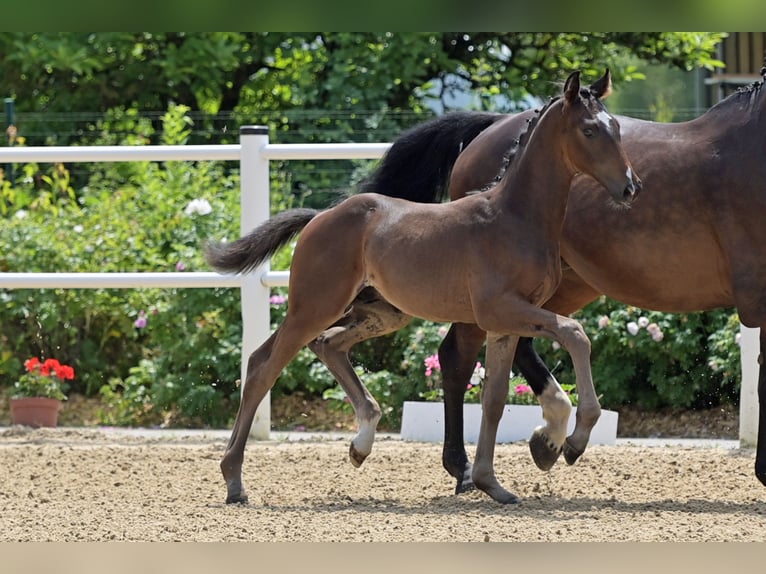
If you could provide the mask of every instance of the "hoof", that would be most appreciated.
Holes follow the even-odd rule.
[[[355,444],[351,443],[349,451],[349,458],[351,463],[354,467],[359,468],[363,463],[366,460],[367,456],[362,454],[356,450],[354,445]]]
[[[248,495],[241,493],[234,495],[229,495],[226,500],[226,504],[241,504],[245,505],[248,504]]]
[[[567,464],[572,465],[575,463],[584,452],[584,450],[580,450],[573,447],[568,438],[565,442],[563,450],[564,457]]]
[[[766,486],[766,472],[760,472],[756,471],[756,476],[759,481],[765,486]]]
[[[538,468],[544,471],[550,470],[558,459],[562,451],[562,449],[551,442],[541,428],[537,428],[533,433],[529,441],[530,452],[535,463]]]
[[[493,499],[502,504],[506,505],[515,504],[519,504],[521,501],[519,497],[510,492],[506,492],[503,496],[497,497],[492,497]]]
[[[467,493],[476,490],[476,487],[472,480],[468,479],[469,480],[458,480],[455,490],[455,495]]]
[[[497,502],[504,505],[517,504],[521,501],[516,495],[498,485],[496,485],[490,488],[479,488]]]

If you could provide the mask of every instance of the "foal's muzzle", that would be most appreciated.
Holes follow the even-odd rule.
[[[628,183],[623,191],[623,200],[627,203],[633,201],[638,195],[642,188],[642,182],[640,178],[636,176],[632,169],[628,169]]]

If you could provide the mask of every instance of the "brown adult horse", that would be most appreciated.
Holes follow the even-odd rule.
[[[561,238],[564,269],[561,284],[544,308],[566,316],[604,294],[621,302],[647,309],[681,313],[735,306],[744,325],[761,328],[758,389],[760,409],[755,474],[766,485],[766,347],[766,258],[759,250],[766,240],[766,164],[761,155],[766,149],[766,89],[763,81],[744,87],[690,122],[664,124],[619,116],[625,148],[643,178],[648,193],[632,210],[615,210],[598,200],[598,185],[588,177],[575,178]],[[364,189],[369,190],[394,190],[398,196],[421,201],[438,201],[447,187],[452,200],[488,186],[502,169],[507,151],[535,112],[529,111],[517,114],[456,113],[414,128],[397,139]],[[439,350],[445,390],[445,422],[444,467],[458,480],[457,493],[469,488],[470,467],[463,443],[462,399],[484,337],[480,328],[467,324],[454,324]],[[526,338],[520,339],[515,358],[516,365],[539,396],[555,380]],[[596,420],[592,415],[579,419],[563,453],[571,465],[581,453],[582,436],[588,436]],[[417,161],[422,167],[418,188],[408,188],[400,170],[404,157],[408,166]],[[365,306],[357,305],[354,310],[361,323],[358,333],[364,333]],[[432,140],[440,139],[440,149],[452,149],[452,153],[431,154]],[[324,352],[329,356],[350,346],[340,341]]]
[[[632,200],[640,185],[620,145],[619,126],[599,100],[611,87],[609,72],[590,89],[581,90],[578,71],[568,77],[562,98],[551,101],[522,138],[516,157],[500,183],[487,193],[444,204],[421,204],[375,194],[359,194],[328,210],[295,209],[282,212],[233,243],[208,247],[207,258],[212,267],[225,272],[245,272],[256,267],[302,230],[292,260],[289,287],[289,305],[285,319],[269,339],[250,356],[241,404],[221,467],[227,486],[227,502],[244,502],[248,499],[241,479],[244,450],[255,411],[282,370],[295,354],[343,317],[349,306],[364,288],[373,288],[401,312],[432,320],[473,323],[486,332],[488,380],[482,395],[483,416],[472,476],[473,483],[499,503],[511,503],[519,500],[495,478],[493,459],[497,427],[508,391],[508,378],[518,336],[545,336],[557,341],[570,352],[582,389],[592,388],[589,341],[578,322],[539,308],[556,289],[561,273],[558,243],[572,177],[580,171],[592,175],[622,205]],[[547,450],[561,450],[566,436],[566,424],[572,407],[567,396],[555,382],[542,395],[547,425],[536,434]],[[458,243],[449,258],[437,257],[446,241]],[[595,393],[581,393],[580,404],[598,405]]]

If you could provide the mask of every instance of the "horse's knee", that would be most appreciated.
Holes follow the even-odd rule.
[[[592,405],[578,405],[576,416],[576,421],[580,424],[584,425],[588,428],[592,428],[599,420],[601,413],[601,407],[597,403]]]
[[[591,350],[591,342],[584,329],[578,321],[570,320],[566,325],[564,332],[566,335],[569,344],[590,354]]]

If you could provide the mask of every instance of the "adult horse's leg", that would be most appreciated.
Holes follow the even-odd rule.
[[[482,391],[482,417],[472,475],[473,481],[477,488],[488,494],[493,499],[504,504],[517,503],[520,499],[504,488],[496,478],[494,470],[494,453],[498,426],[504,410],[509,384],[509,376],[513,357],[518,338],[514,336],[487,333],[487,341],[486,360],[487,380]]]
[[[358,427],[356,436],[351,441],[349,452],[350,461],[355,467],[359,467],[371,452],[377,424],[381,416],[381,411],[379,405],[355,372],[348,356],[349,350],[359,342],[399,330],[412,319],[387,302],[373,288],[366,288],[357,297],[350,312],[308,345],[326,366],[346,393],[354,409]]]
[[[440,345],[438,352],[443,380],[445,419],[445,427],[442,462],[444,467],[457,481],[455,493],[459,494],[473,489],[472,466],[468,459],[464,443],[464,425],[463,414],[464,396],[467,384],[474,370],[477,356],[486,339],[486,334],[474,324],[453,324]]]
[[[758,359],[759,365],[758,393],[759,403],[759,415],[757,439],[755,467],[755,472],[756,476],[762,484],[766,485],[766,328],[762,326],[760,330],[760,351]]]

